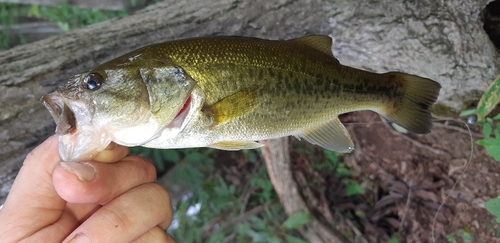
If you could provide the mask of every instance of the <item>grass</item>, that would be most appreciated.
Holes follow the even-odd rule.
[[[0,33],[0,50],[8,49],[18,44],[22,44],[26,43],[26,38],[21,34],[13,33],[10,29],[10,27],[16,25],[20,19],[38,19],[41,21],[46,21],[57,24],[61,31],[62,32],[66,32],[76,28],[82,27],[114,18],[129,15],[132,11],[128,9],[117,11],[81,8],[69,6],[66,2],[58,6],[49,6],[8,3],[0,3],[0,24],[2,27]],[[150,4],[157,2],[159,0],[152,0],[147,3]],[[135,1],[131,0],[132,6],[134,6]]]

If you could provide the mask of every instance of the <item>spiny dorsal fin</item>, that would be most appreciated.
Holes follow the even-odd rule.
[[[332,44],[332,40],[329,36],[321,35],[314,35],[310,36],[307,36],[295,39],[289,40],[289,41],[302,44],[311,47],[320,51],[328,55],[333,57],[333,54],[331,50]]]

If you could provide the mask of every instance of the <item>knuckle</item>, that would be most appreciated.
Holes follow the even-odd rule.
[[[135,167],[141,170],[142,170],[142,174],[144,175],[148,182],[153,182],[155,181],[157,176],[156,171],[156,167],[155,169],[154,165],[144,158],[143,158],[139,156],[131,155],[133,156],[129,156],[125,159],[133,162]]]
[[[97,211],[102,217],[105,221],[107,221],[111,228],[116,229],[127,229],[131,224],[132,226],[133,220],[128,216],[130,215],[126,210],[125,208],[117,207],[113,207],[112,209],[107,207],[104,207]]]
[[[160,216],[162,222],[167,221],[171,221],[172,217],[172,207],[170,197],[168,193],[164,188],[159,185],[155,183],[149,183],[147,191],[150,199],[149,200],[155,204],[155,206],[159,208],[161,213],[159,216]]]
[[[170,239],[164,230],[157,226],[155,226],[150,230],[133,241],[133,243],[142,243],[171,242]]]

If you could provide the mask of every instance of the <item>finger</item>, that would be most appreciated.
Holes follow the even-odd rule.
[[[56,192],[52,184],[52,171],[55,165],[59,163],[58,148],[57,150],[58,140],[57,136],[52,136],[28,154],[16,178],[2,210],[0,210],[0,239],[6,240],[2,236],[4,232],[8,232],[10,236],[18,237],[24,234],[29,235],[49,224],[51,224],[58,220],[65,205],[65,201],[60,198]],[[69,225],[66,227],[73,227]]]
[[[119,161],[126,157],[130,152],[130,149],[127,147],[119,145],[113,142],[108,145],[106,149],[100,152],[94,157],[93,161],[96,161],[106,163],[111,163]]]
[[[165,232],[165,230],[158,226],[156,226],[138,238],[132,241],[134,243],[154,243],[158,242],[165,243],[175,243],[175,240],[169,235]]]
[[[20,242],[42,242],[47,243],[54,242],[61,242],[76,226],[78,222],[77,221],[72,213],[67,211],[63,211],[56,223],[46,225],[46,227],[41,228],[37,231],[25,238],[20,238],[24,240]],[[33,222],[32,219],[18,219],[29,222]],[[19,242],[17,241],[11,241],[7,240],[4,242]]]
[[[77,222],[77,225],[79,225],[85,221],[87,219],[94,213],[103,206],[96,204],[81,204],[67,203],[66,205],[67,211],[71,213]]]
[[[82,237],[88,239],[88,242],[96,242],[100,239],[105,239],[109,242],[129,242],[137,238],[159,224],[166,225],[172,221],[172,210],[169,195],[162,187],[154,183],[147,183],[132,189],[121,195],[101,208],[97,211],[68,236],[64,242],[70,242],[77,237]]]
[[[136,156],[128,156],[118,162],[109,164],[97,162],[62,162],[55,167],[53,174],[53,183],[56,190],[62,198],[71,203],[88,204],[94,203],[103,204],[111,200],[130,189],[142,184],[153,182],[156,180],[156,172],[155,168],[151,163],[140,157]]]

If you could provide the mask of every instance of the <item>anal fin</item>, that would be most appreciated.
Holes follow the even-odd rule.
[[[326,149],[334,151],[343,152],[351,152],[355,149],[352,141],[346,129],[337,117],[333,119],[333,120],[315,127],[304,130],[299,134],[295,134],[313,144],[318,145]]]
[[[223,141],[208,146],[208,147],[217,149],[233,151],[244,149],[255,149],[264,146],[264,144],[252,141]]]

